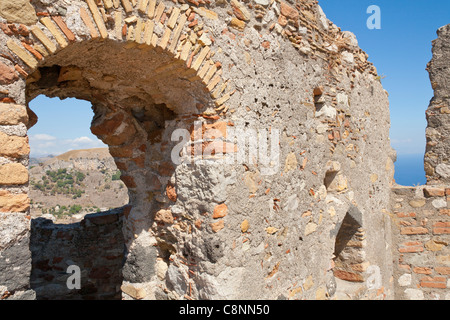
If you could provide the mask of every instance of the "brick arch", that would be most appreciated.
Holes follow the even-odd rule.
[[[198,24],[198,17],[205,19],[217,19],[217,14],[204,8],[174,5],[168,8],[163,1],[149,0],[137,1],[102,1],[87,0],[80,3],[80,8],[76,11],[68,13],[64,16],[52,13],[36,11],[37,22],[29,26],[17,23],[4,25],[3,30],[8,36],[6,43],[8,51],[6,55],[14,64],[16,69],[23,78],[28,78],[39,66],[44,65],[50,56],[65,50],[73,44],[85,41],[100,41],[113,40],[123,43],[126,49],[137,48],[143,51],[154,50],[164,53],[172,57],[171,61],[157,69],[157,77],[165,78],[175,75],[188,81],[201,83],[214,101],[214,109],[207,110],[209,114],[216,112],[223,112],[229,109],[224,105],[236,90],[228,89],[232,87],[231,83],[222,77],[222,64],[214,58],[214,40],[209,30],[203,27],[193,40],[192,33]]]
[[[149,261],[139,261],[142,257],[155,260],[157,256],[167,258],[173,247],[168,238],[160,237],[155,244],[159,253],[153,252],[153,247],[145,248],[139,246],[130,248],[135,238],[152,227],[156,213],[160,212],[176,201],[176,191],[170,179],[176,169],[170,160],[171,143],[169,130],[179,127],[190,128],[195,120],[213,122],[219,120],[227,111],[226,103],[235,92],[232,83],[222,77],[222,64],[214,58],[213,40],[209,37],[206,29],[193,45],[189,33],[195,26],[194,13],[205,18],[209,15],[214,16],[213,11],[200,11],[189,6],[166,8],[163,1],[143,1],[133,7],[128,1],[117,2],[105,1],[99,5],[92,0],[80,3],[79,9],[64,16],[36,10],[37,22],[26,25],[16,22],[4,24],[2,29],[7,37],[2,57],[8,59],[20,77],[14,80],[22,90],[6,93],[0,108],[0,112],[7,112],[9,121],[15,120],[29,128],[36,123],[37,117],[26,104],[39,94],[63,98],[73,97],[92,101],[95,116],[90,130],[108,145],[130,193],[130,205],[124,211],[125,222],[123,228],[129,251],[128,258],[129,264],[124,267],[124,280],[132,282],[147,282],[150,276],[146,267]],[[0,153],[11,158],[12,163],[1,167],[13,181],[7,181],[8,185],[26,186],[28,182],[26,163],[29,152],[28,139],[25,134],[21,137],[5,137],[0,144],[11,146],[11,150],[4,148]],[[1,192],[3,211],[29,213],[29,200],[25,192]],[[164,221],[156,216],[158,227],[164,226]],[[99,62],[95,59],[98,55],[110,58]],[[123,72],[117,73],[115,62]],[[169,129],[165,130],[165,121],[169,121]],[[103,19],[106,15],[114,20]],[[142,89],[133,91],[133,87]]]
[[[155,124],[142,122],[138,125],[129,109],[115,107],[102,97],[102,90],[93,90],[80,95],[78,85],[87,78],[83,74],[89,67],[89,62],[82,66],[72,63],[76,59],[83,61],[94,60],[99,50],[124,53],[129,56],[142,55],[142,61],[152,56],[161,58],[160,62],[139,70],[131,64],[139,59],[135,59],[126,66],[136,76],[150,70],[152,79],[160,82],[164,88],[175,79],[198,93],[190,102],[190,108],[184,108],[186,101],[179,98],[180,104],[167,103],[167,92],[153,91],[148,94],[162,118],[155,126],[162,126],[161,121],[182,119],[190,123],[199,118],[215,121],[229,109],[225,104],[235,92],[230,81],[222,78],[222,64],[214,58],[213,40],[206,28],[193,44],[190,33],[197,24],[197,19],[217,19],[217,14],[204,8],[175,5],[167,8],[163,1],[103,1],[85,0],[76,6],[77,10],[68,12],[64,15],[35,8],[36,19],[28,19],[24,25],[18,18],[1,27],[7,37],[6,44],[7,51],[2,56],[10,61],[20,76],[19,82],[25,81],[24,90],[18,93],[8,93],[2,100],[5,109],[10,108],[12,103],[25,101],[25,105],[36,96],[43,93],[50,96],[82,98],[93,102],[95,115],[91,128],[92,132],[110,146],[110,150],[122,172],[129,169],[128,161],[138,170],[146,167],[148,144],[161,139],[159,130],[154,130]],[[23,122],[29,128],[37,122],[37,116],[27,107]],[[121,177],[130,189],[136,189],[138,184],[131,175],[126,174]],[[103,75],[105,91],[111,90],[108,83],[114,81],[115,74]],[[27,138],[23,137],[23,146],[18,157],[24,157],[28,154]],[[169,163],[155,165],[157,170],[168,172]],[[91,56],[75,56],[91,50]],[[18,103],[17,107],[23,112],[24,107]],[[146,101],[140,96],[138,104]],[[132,105],[135,101],[127,101]]]

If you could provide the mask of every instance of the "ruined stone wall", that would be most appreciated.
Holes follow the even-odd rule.
[[[396,299],[417,300],[450,300],[450,218],[450,187],[447,173],[448,169],[448,154],[449,142],[448,138],[449,122],[448,110],[450,89],[448,85],[449,81],[450,53],[449,49],[450,39],[450,24],[439,29],[437,33],[438,37],[433,43],[433,57],[427,68],[435,94],[426,113],[428,121],[428,126],[426,130],[427,144],[424,164],[428,182],[426,186],[408,187],[394,186],[391,195],[391,212],[393,231],[393,244],[395,264],[394,275],[395,295]]]
[[[398,187],[393,188],[392,199],[394,235],[395,251],[394,257],[396,266],[394,270],[395,292],[396,299],[403,300],[450,300],[450,251],[449,247],[450,241],[450,211],[448,205],[450,194],[450,188],[442,188],[426,186],[416,187]]]
[[[30,249],[32,256],[32,266],[30,284],[38,300],[63,300],[71,299],[100,300],[121,299],[122,272],[125,250],[125,245],[121,228],[123,209],[116,209],[112,211],[87,215],[81,222],[67,225],[54,224],[51,220],[41,218],[33,219],[31,227]],[[81,288],[68,287],[67,283],[75,284],[75,278],[71,277],[76,274],[69,266],[75,266],[80,268],[80,282]]]
[[[18,181],[1,182],[1,210],[6,218],[0,225],[11,238],[10,245],[29,237],[29,231],[26,167],[29,153],[25,129],[38,121],[26,104],[39,94],[63,98],[74,97],[91,101],[95,115],[90,130],[107,144],[129,190],[130,205],[125,209],[122,229],[127,250],[123,273],[124,298],[136,298],[133,293],[147,299],[362,299],[388,299],[393,297],[391,242],[391,220],[388,214],[389,192],[394,170],[389,138],[388,96],[382,87],[374,67],[360,48],[354,35],[341,30],[327,19],[317,2],[312,0],[282,1],[172,1],[138,0],[71,1],[15,0],[1,3],[0,62],[11,73],[0,86],[2,107],[8,119],[15,109],[26,112],[15,128],[23,131],[6,131],[3,145],[9,146],[20,140],[24,149],[1,155],[2,170]],[[5,268],[29,268],[25,249],[22,261],[11,259]],[[264,158],[266,143],[271,156]],[[248,138],[252,143],[244,145],[241,138]]]
[[[428,184],[447,185],[450,183],[450,165],[449,161],[450,157],[450,96],[450,45],[450,25],[445,25],[437,31],[438,37],[433,43],[433,58],[429,63],[427,69],[429,73],[432,87],[434,91],[434,96],[430,103],[426,114],[428,125],[426,131],[427,143],[425,157],[425,168]]]

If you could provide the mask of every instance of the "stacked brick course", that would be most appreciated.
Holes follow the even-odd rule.
[[[449,275],[450,267],[450,228],[448,203],[450,190],[443,187],[426,187],[399,187],[393,188],[392,200],[395,243],[397,244],[395,258],[396,266],[394,277],[396,284],[396,299],[414,299],[441,300],[450,298],[450,279]]]

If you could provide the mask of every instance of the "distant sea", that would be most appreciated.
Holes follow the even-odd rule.
[[[409,186],[422,185],[426,184],[426,180],[424,168],[423,154],[397,154],[397,161],[395,164],[395,179],[397,184],[405,186]]]

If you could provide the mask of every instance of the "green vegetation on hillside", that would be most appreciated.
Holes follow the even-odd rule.
[[[120,180],[121,175],[121,171],[119,170],[117,171],[113,174],[111,178],[112,178],[112,181],[115,181]]]
[[[85,174],[77,171],[73,172],[66,169],[59,169],[56,171],[46,171],[46,175],[43,175],[41,180],[38,183],[33,180],[30,183],[33,188],[47,193],[51,195],[60,194],[67,195],[71,195],[73,199],[81,198],[79,197],[86,192],[82,188],[85,186],[81,183],[85,178]]]
[[[50,209],[42,208],[42,211],[41,209],[42,214],[46,214],[48,213],[53,215],[58,218],[61,218],[65,216],[72,216],[72,215],[80,213],[83,209],[84,208],[80,205],[76,204],[75,205],[69,206],[60,206],[58,205],[54,207],[48,208]],[[84,210],[91,213],[98,212],[100,212],[100,208],[93,206],[92,208],[90,207],[85,208]]]

